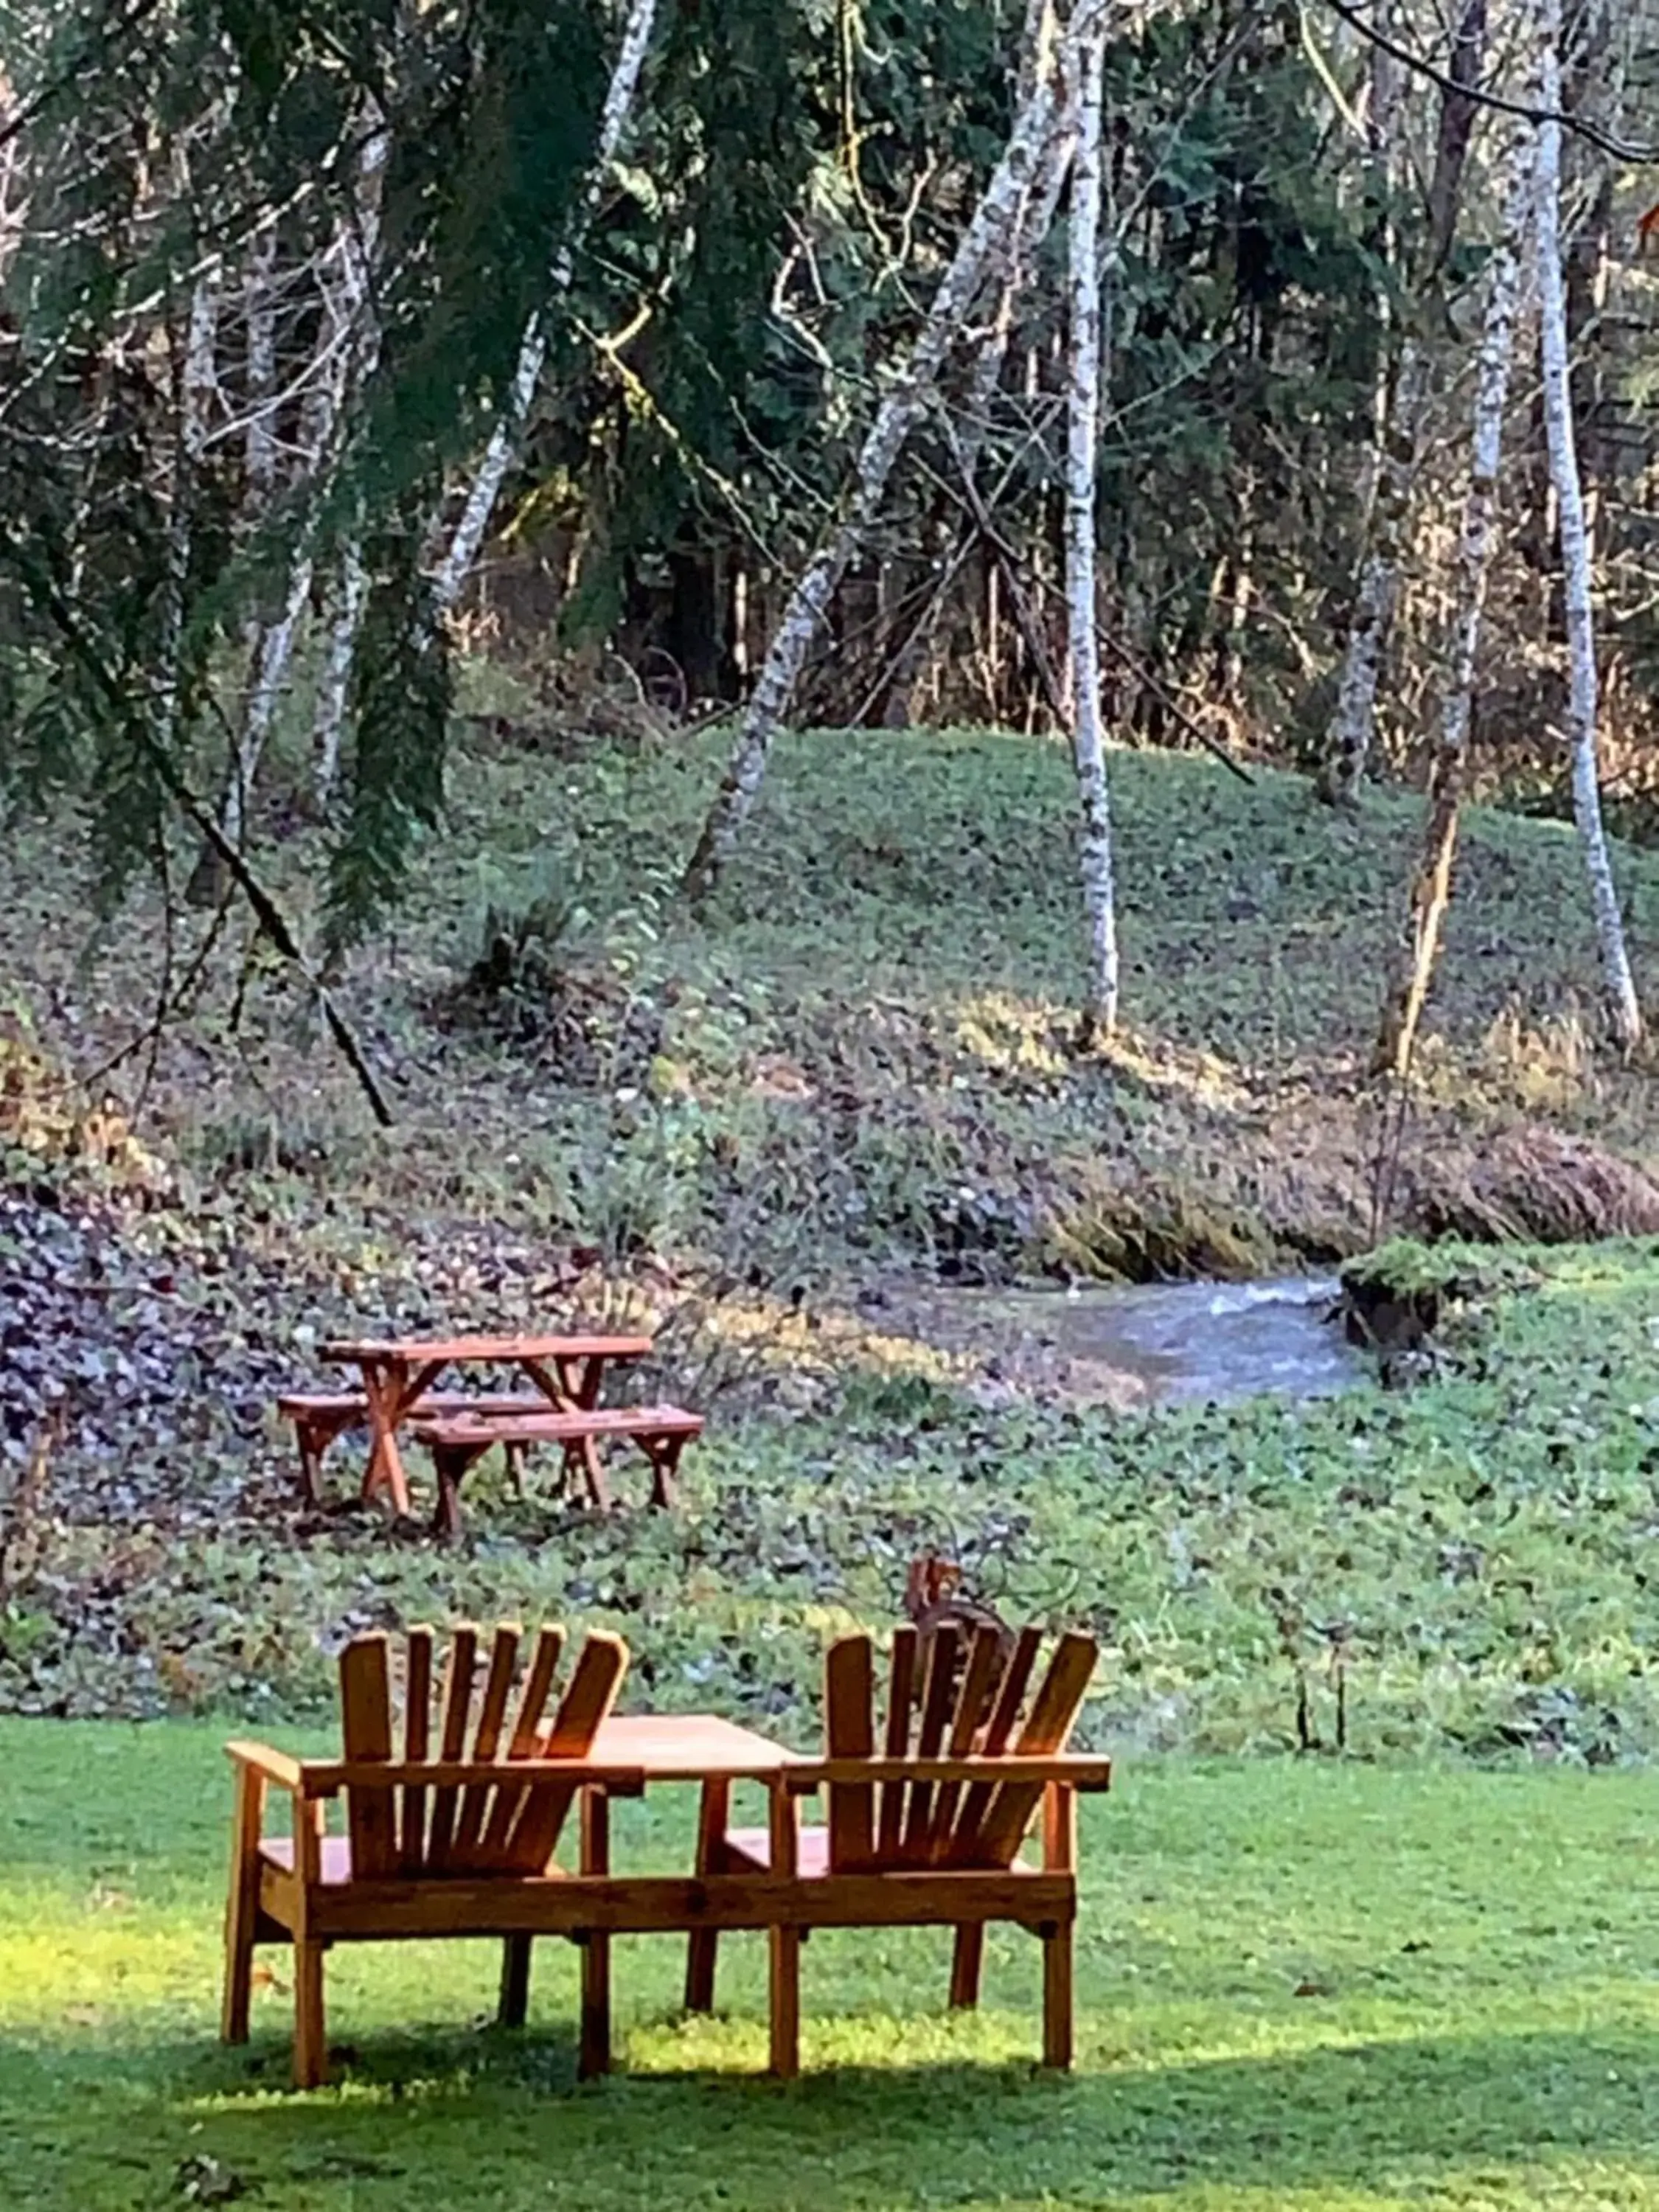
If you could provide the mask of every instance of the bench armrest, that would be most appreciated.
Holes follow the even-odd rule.
[[[809,1794],[825,1784],[844,1785],[909,1781],[927,1784],[1061,1784],[1080,1791],[1101,1791],[1110,1788],[1111,1760],[1087,1754],[1050,1754],[924,1758],[879,1757],[866,1759],[836,1758],[784,1769],[780,1778],[783,1789],[793,1793]]]
[[[646,1781],[641,1767],[596,1764],[577,1757],[545,1759],[529,1759],[493,1761],[307,1761],[293,1765],[296,1787],[307,1800],[331,1797],[351,1788],[415,1785],[431,1788],[453,1788],[503,1783],[516,1786],[566,1785],[572,1789],[598,1789],[615,1796],[642,1796]]]
[[[237,1765],[257,1771],[265,1781],[298,1796],[302,1791],[304,1771],[301,1763],[289,1755],[253,1741],[234,1740],[225,1745],[226,1755]]]

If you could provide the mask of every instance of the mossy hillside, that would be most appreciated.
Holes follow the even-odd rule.
[[[1652,1142],[1643,1081],[1595,1050],[1595,961],[1576,844],[1564,827],[1473,809],[1412,1113],[1398,1133],[1362,1081],[1415,833],[1418,801],[1376,791],[1354,819],[1318,806],[1300,779],[1262,769],[1249,787],[1200,757],[1114,755],[1125,969],[1125,1036],[1112,1054],[1079,1058],[1071,1049],[1080,953],[1068,762],[1052,741],[983,733],[844,732],[785,737],[731,877],[700,923],[678,910],[672,889],[726,742],[721,733],[629,743],[516,728],[503,738],[472,725],[453,762],[450,826],[421,856],[410,899],[385,938],[356,957],[340,992],[398,1118],[381,1135],[306,1003],[262,945],[224,962],[158,1051],[123,1062],[116,1084],[129,1097],[146,1074],[144,1128],[171,1139],[201,1184],[326,1191],[334,1207],[383,1206],[398,1222],[480,1214],[626,1254],[694,1249],[780,1279],[937,1260],[969,1276],[1043,1265],[1073,1273],[1248,1272],[1301,1254],[1341,1255],[1370,1242],[1380,1164],[1403,1151],[1402,1206],[1436,1164],[1538,1115],[1646,1158]],[[89,1069],[132,1036],[157,994],[164,933],[140,905],[82,969],[84,915],[71,867],[48,839],[26,837],[9,850],[5,952],[53,1048]],[[1659,857],[1622,848],[1616,858],[1639,969],[1659,915]],[[295,832],[261,860],[303,917],[316,833]],[[483,992],[466,981],[499,939],[488,914],[536,925]],[[179,974],[195,942],[185,927],[173,948]]]

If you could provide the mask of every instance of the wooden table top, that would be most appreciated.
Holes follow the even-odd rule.
[[[789,1766],[803,1763],[803,1757],[750,1729],[712,1715],[652,1715],[609,1718],[599,1729],[588,1757],[594,1763],[641,1769],[647,1781],[705,1778],[764,1779]]]
[[[347,1363],[397,1361],[416,1364],[440,1362],[507,1362],[526,1359],[589,1358],[625,1358],[646,1356],[653,1348],[653,1339],[644,1336],[547,1334],[483,1335],[432,1339],[337,1340],[325,1343],[319,1350],[323,1359]]]

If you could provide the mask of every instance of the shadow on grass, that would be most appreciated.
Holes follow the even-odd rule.
[[[1651,2167],[1659,2191],[1659,2046],[1633,2029],[1328,2044],[1289,2054],[1148,2060],[1085,2046],[1079,2072],[1064,2079],[1023,2065],[840,2066],[787,2087],[744,2071],[626,2071],[577,2089],[573,2040],[562,2033],[379,2035],[339,2054],[338,2088],[309,2099],[287,2094],[287,2046],[268,2042],[242,2054],[178,2044],[133,2051],[149,2087],[133,2099],[173,2133],[284,2202],[284,2185],[350,2176],[354,2206],[374,2177],[448,2183],[453,2202],[527,2201],[556,2170],[585,2212],[641,2205],[1076,2202],[1097,2205],[1144,2192],[1420,2188],[1477,2166],[1571,2167],[1576,2160]],[[44,2059],[33,2119],[91,2160],[112,2154],[95,2135],[121,2126],[107,2099],[90,2111],[76,2094],[84,2053],[64,2072]],[[104,2075],[121,2073],[123,2053],[106,2052]]]

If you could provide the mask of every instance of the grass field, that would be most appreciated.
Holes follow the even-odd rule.
[[[1078,2072],[1065,2081],[1036,2074],[1036,1946],[1010,1933],[994,1941],[983,2014],[951,2022],[942,2010],[947,1947],[936,1936],[815,1936],[806,1956],[805,2078],[787,2090],[750,2075],[764,2059],[763,1965],[757,1938],[727,1944],[719,2018],[690,2024],[677,2014],[679,1947],[637,1938],[617,1947],[618,2075],[580,2089],[574,2083],[574,1965],[563,1946],[540,1946],[530,2030],[520,2039],[484,2027],[495,1966],[489,1946],[384,1948],[335,1954],[329,1979],[338,2084],[304,2098],[288,2091],[283,1957],[271,1953],[247,2051],[216,2045],[216,1947],[229,1788],[213,1728],[0,1722],[0,2203],[45,2212],[102,2212],[231,2198],[298,2212],[405,2212],[410,2206],[866,2212],[951,2206],[1054,2212],[1417,2212],[1526,2206],[1628,2212],[1659,2205],[1659,1784],[1644,1772],[1392,1771],[1325,1761],[1133,1765],[1086,1814]],[[669,1793],[624,1825],[623,1852],[637,1862],[688,1846],[687,1808]]]

